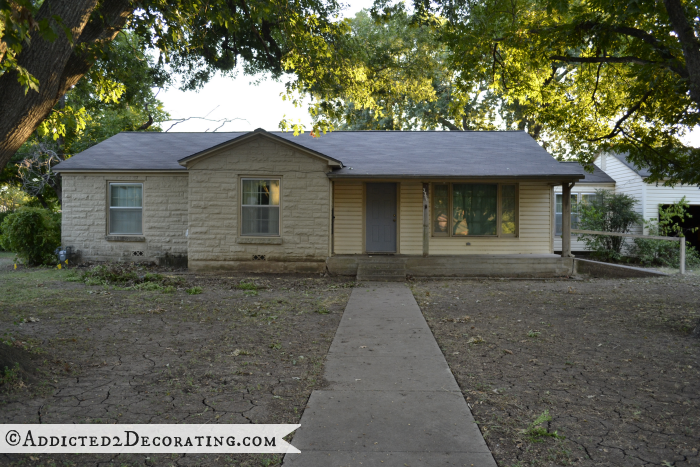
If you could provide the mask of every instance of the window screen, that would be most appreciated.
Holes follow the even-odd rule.
[[[280,180],[270,179],[242,179],[242,211],[241,234],[253,236],[279,236],[280,200]]]
[[[110,183],[110,194],[109,217],[109,234],[142,234],[142,200],[143,184]]]
[[[497,235],[497,208],[498,184],[453,184],[452,236],[483,235]]]
[[[436,235],[448,235],[448,223],[449,201],[449,185],[444,184],[442,185],[434,185],[433,206],[433,233]]]
[[[501,185],[501,234],[506,235],[516,235],[516,185]]]

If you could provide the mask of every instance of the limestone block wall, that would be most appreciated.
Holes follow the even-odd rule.
[[[189,167],[189,247],[188,252],[189,268],[196,270],[211,269],[231,269],[268,272],[304,272],[324,270],[329,247],[330,183],[326,175],[329,169],[327,162],[291,147],[260,136],[241,144],[222,149],[208,157],[195,161]],[[239,230],[241,178],[280,178],[280,237],[242,237]]]
[[[72,246],[79,251],[83,260],[104,261],[159,261],[166,255],[187,256],[188,174],[183,169],[183,173],[163,174],[85,174],[63,173],[62,238],[62,246]],[[143,183],[143,230],[142,241],[108,241],[108,182],[134,182]]]

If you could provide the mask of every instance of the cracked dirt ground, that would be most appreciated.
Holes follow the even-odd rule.
[[[244,276],[204,276],[186,275],[187,287],[202,286],[203,294],[189,296],[183,289],[170,294],[94,286],[60,280],[66,271],[38,269],[13,272],[8,267],[0,271],[0,333],[12,332],[20,352],[29,352],[36,367],[33,380],[15,384],[11,390],[0,390],[0,423],[298,423],[311,391],[322,386],[323,361],[347,301],[352,283],[337,279],[313,277],[270,276],[246,279],[258,285],[258,291],[235,289]],[[0,465],[213,465],[270,466],[280,464],[281,456],[271,455],[130,455],[0,455]]]
[[[420,281],[413,283],[412,290],[452,370],[499,466],[562,465],[599,466],[699,466],[700,458],[700,341],[688,335],[700,316],[700,276],[672,277],[657,279],[562,281]],[[552,420],[541,425],[550,434],[523,433],[546,410]],[[556,431],[560,438],[550,436]]]

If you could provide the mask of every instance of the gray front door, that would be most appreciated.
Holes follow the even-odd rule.
[[[396,196],[396,183],[367,183],[366,188],[366,252],[379,252],[392,253],[396,252],[396,229],[397,225]]]

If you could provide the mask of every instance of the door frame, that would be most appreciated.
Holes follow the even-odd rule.
[[[366,181],[362,181],[362,250],[363,254],[382,255],[393,255],[400,254],[400,236],[401,218],[400,211],[401,201],[400,197],[401,191],[401,182],[394,180],[387,180],[377,179],[379,180]],[[393,252],[367,252],[366,245],[366,223],[367,201],[367,185],[372,183],[394,183],[396,188],[396,225],[396,250]]]

